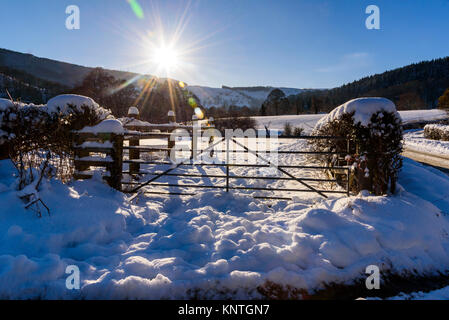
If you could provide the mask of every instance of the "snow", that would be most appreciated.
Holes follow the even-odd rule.
[[[107,162],[113,162],[113,159],[109,156],[104,157],[100,156],[85,156],[87,157],[76,158],[76,160],[85,161],[90,161]]]
[[[404,123],[416,122],[434,120],[441,120],[446,119],[448,118],[448,114],[445,110],[435,109],[432,109],[428,110],[415,110],[399,111]]]
[[[266,125],[272,130],[282,131],[286,122],[290,123],[293,127],[301,127],[305,129],[305,133],[310,133],[313,129],[319,120],[327,116],[327,114],[304,114],[302,115],[293,115],[271,116],[257,116],[253,117],[256,121],[258,129],[263,129]],[[429,121],[447,119],[448,115],[445,111],[433,109],[431,110],[398,111],[403,123],[417,122],[422,121]]]
[[[330,282],[349,283],[363,276],[367,265],[376,264],[383,270],[403,274],[445,271],[449,263],[449,195],[440,194],[442,190],[449,190],[449,176],[406,159],[399,180],[399,194],[389,197],[371,196],[365,193],[350,197],[332,196],[325,200],[314,194],[295,195],[293,201],[265,201],[252,198],[253,194],[242,191],[227,193],[216,191],[195,192],[196,196],[140,196],[131,202],[126,195],[106,186],[98,175],[93,180],[75,181],[65,185],[55,180],[44,181],[39,195],[51,209],[51,216],[39,219],[24,208],[15,191],[14,169],[9,161],[0,161],[0,239],[0,298],[40,299],[114,299],[263,298],[257,288],[268,281],[313,291]],[[65,288],[65,267],[76,264],[81,270],[81,290],[70,291]],[[295,182],[282,180],[269,182],[253,179],[254,186],[298,187]],[[280,154],[280,162],[301,164],[307,160],[302,156]],[[279,145],[280,150],[294,150],[304,147],[303,141]],[[297,168],[296,176],[317,177],[317,171]],[[179,177],[176,182],[184,184],[205,183],[200,179]],[[183,169],[191,173],[204,170],[212,174],[213,168],[189,168]],[[257,169],[239,168],[255,175]],[[243,181],[237,179],[235,185],[243,185]],[[207,183],[218,184],[218,178]]]
[[[11,100],[7,99],[0,98],[0,111],[3,111],[9,108],[10,108],[14,107],[14,103]]]
[[[422,291],[405,294],[406,293],[401,293],[398,295],[394,297],[388,298],[388,300],[449,300],[449,286],[446,287],[428,292],[422,292]]]
[[[109,141],[102,142],[92,141],[86,141],[79,145],[79,147],[84,148],[113,148],[113,146],[111,142]]]
[[[424,127],[424,131],[427,128],[431,130],[434,129],[442,131],[445,133],[449,133],[449,125],[437,124],[428,124]]]
[[[284,126],[287,122],[296,127],[301,127],[305,129],[305,132],[310,133],[313,129],[318,121],[326,115],[323,114],[307,114],[303,115],[294,115],[272,116],[259,116],[253,117],[258,125],[257,128],[260,129],[264,129],[266,125],[269,129],[274,130],[283,131]]]
[[[137,108],[133,106],[129,108],[128,111],[128,115],[139,115],[139,111],[138,108]]]
[[[127,127],[171,127],[175,126],[178,128],[190,128],[193,126],[179,124],[175,123],[165,123],[163,124],[151,123],[137,119],[129,118],[121,118],[118,120]]]
[[[105,119],[110,116],[111,112],[108,110],[101,107],[90,98],[77,95],[60,95],[49,100],[47,105],[43,105],[27,104],[19,102],[12,103],[11,101],[4,99],[0,99],[0,126],[9,128],[5,130],[10,130],[13,126],[12,122],[17,118],[18,114],[22,111],[38,111],[39,116],[35,117],[31,119],[34,125],[43,125],[47,119],[47,115],[54,116],[58,116],[61,114],[64,116],[72,115],[75,110],[83,114],[85,108],[87,108],[99,118],[97,119]],[[13,135],[3,130],[0,130],[0,145],[12,137]],[[11,110],[6,111],[7,108],[11,108]]]
[[[424,135],[429,138],[431,138],[435,140],[449,141],[449,125],[437,124],[427,124],[424,128]]]
[[[249,107],[260,108],[261,104],[265,101],[268,96],[275,87],[247,88],[214,88],[202,86],[188,86],[185,88],[196,96],[197,96],[203,106],[207,108],[214,106],[216,107],[236,105],[241,107],[245,106]],[[278,88],[284,92],[286,96],[300,93],[304,91],[303,89],[285,88]]]
[[[449,157],[449,141],[444,141],[428,139],[424,138],[424,130],[410,130],[404,133],[404,144],[406,148],[420,152],[427,153],[434,155],[446,156]]]
[[[318,130],[328,123],[341,119],[343,115],[354,113],[352,116],[355,124],[359,124],[364,127],[368,127],[371,122],[371,117],[375,114],[379,112],[394,113],[401,122],[400,114],[396,111],[396,107],[393,102],[385,98],[358,98],[349,101],[331,111],[330,113],[318,121],[314,130]]]
[[[63,94],[65,95],[60,95],[55,97],[51,99],[47,102],[47,108],[49,112],[55,113],[62,112],[63,114],[67,113],[70,105],[71,105],[77,108],[77,110],[82,111],[81,107],[84,106],[94,109],[98,109],[99,105],[91,98],[79,95],[67,94]]]
[[[95,134],[102,133],[108,133],[123,134],[125,131],[120,121],[115,119],[107,119],[94,126],[90,127],[86,127],[81,130],[78,131],[81,133],[91,133]]]

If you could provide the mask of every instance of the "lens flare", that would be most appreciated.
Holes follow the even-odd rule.
[[[195,114],[197,115],[198,119],[202,119],[204,118],[204,114],[202,110],[198,107],[197,106],[194,110]]]
[[[142,8],[138,2],[137,0],[127,0],[127,1],[130,5],[135,15],[140,19],[144,19],[144,13]]]
[[[195,99],[191,97],[188,99],[188,101],[189,105],[193,108],[195,108],[193,109],[197,108],[197,103]]]

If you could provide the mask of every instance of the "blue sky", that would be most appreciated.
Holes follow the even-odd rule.
[[[161,35],[169,42],[176,33],[180,36],[175,46],[182,55],[182,62],[168,76],[193,84],[213,86],[246,86],[265,85],[304,88],[324,88],[338,86],[365,76],[424,60],[449,56],[449,0],[443,0],[276,0],[159,0],[138,0],[144,12],[144,18],[140,19],[134,14],[127,0],[0,0],[0,23],[2,32],[0,47],[87,66],[96,66],[165,76],[165,73],[146,61],[153,53],[147,43],[156,43]],[[370,3],[380,7],[381,30],[366,30],[365,25],[365,9]],[[65,10],[68,5],[79,5],[81,16],[81,30],[66,30],[65,23],[67,16]]]

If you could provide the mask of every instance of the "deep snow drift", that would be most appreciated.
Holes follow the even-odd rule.
[[[0,161],[0,298],[127,299],[192,298],[262,298],[257,288],[268,281],[311,291],[321,288],[325,282],[349,283],[359,277],[363,277],[367,265],[376,264],[383,270],[390,270],[398,273],[447,271],[449,264],[449,222],[447,216],[449,209],[448,195],[441,194],[441,190],[449,190],[449,177],[436,170],[426,168],[407,159],[399,181],[402,186],[398,195],[391,197],[377,197],[364,194],[351,197],[335,197],[325,200],[313,195],[295,197],[294,201],[262,201],[242,193],[198,192],[194,197],[164,196],[139,197],[130,203],[125,195],[113,190],[101,182],[99,178],[64,185],[56,181],[50,181],[43,184],[40,194],[51,210],[51,215],[39,219],[30,211],[25,210],[17,195],[13,168],[9,161]],[[65,288],[66,265],[78,265],[81,271],[81,290],[70,291]]]

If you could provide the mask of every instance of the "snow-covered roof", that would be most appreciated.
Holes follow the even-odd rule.
[[[341,118],[345,114],[349,114],[354,112],[353,118],[355,124],[360,123],[360,125],[365,127],[369,126],[372,116],[379,112],[395,113],[400,122],[401,118],[394,103],[389,99],[377,97],[371,97],[369,98],[359,98],[351,100],[336,108],[327,115],[320,119],[315,126],[315,130],[321,129],[325,124]]]

